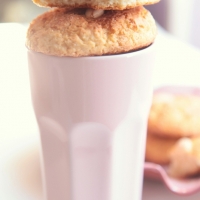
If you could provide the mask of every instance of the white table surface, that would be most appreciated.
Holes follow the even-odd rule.
[[[38,146],[39,145],[38,132],[36,123],[31,104],[28,70],[26,57],[25,40],[26,27],[18,24],[0,24],[0,200],[42,200],[42,194],[39,165]],[[157,57],[153,80],[154,88],[166,84],[189,85],[200,86],[200,51],[167,35],[160,30],[156,41],[157,49]],[[200,193],[187,197],[181,197],[171,193],[162,183],[149,180],[145,180],[144,183],[142,200],[195,200],[200,199]]]

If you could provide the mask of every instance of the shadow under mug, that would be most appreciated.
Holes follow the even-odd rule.
[[[140,200],[142,187],[143,169],[146,134],[148,114],[151,105],[152,91],[152,70],[155,58],[154,43],[152,45],[144,49],[134,52],[116,55],[74,58],[70,57],[59,57],[47,55],[28,50],[28,58],[32,99],[34,109],[40,132],[41,142],[41,159],[45,200]]]

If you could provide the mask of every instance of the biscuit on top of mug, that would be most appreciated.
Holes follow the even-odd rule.
[[[149,46],[155,39],[157,33],[155,21],[149,11],[142,7],[136,7],[132,9],[124,10],[120,11],[112,10],[105,11],[104,13],[96,11],[96,15],[101,15],[98,17],[94,17],[95,13],[89,13],[87,9],[77,9],[69,10],[65,8],[55,8],[43,14],[32,21],[28,30],[26,44],[29,49],[49,55],[62,56],[73,56],[71,57],[106,55],[124,53],[140,49]]]
[[[95,9],[114,10],[120,10],[129,9],[138,6],[154,4],[160,1],[161,0],[33,0],[33,2],[39,6],[46,7],[56,7],[75,8],[91,8]]]

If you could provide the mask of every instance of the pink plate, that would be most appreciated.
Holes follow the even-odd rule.
[[[200,175],[199,177],[184,179],[176,179],[169,176],[168,175],[166,171],[168,166],[164,166],[153,163],[147,162],[145,162],[144,169],[144,175],[146,178],[150,178],[158,180],[162,180],[169,190],[179,195],[190,195],[200,191]],[[200,96],[200,88],[196,87],[184,86],[165,86],[155,90],[154,93],[167,92],[167,93],[178,94],[182,94]]]
[[[178,94],[183,94],[187,95],[200,96],[200,87],[184,86],[162,86],[164,87],[160,87],[156,89],[155,89],[154,93],[160,93],[164,92],[162,93]]]
[[[200,191],[200,177],[185,179],[175,179],[169,176],[168,175],[166,171],[167,167],[156,164],[155,163],[145,162],[144,169],[144,174],[145,178],[149,178],[158,180],[162,180],[169,190],[179,195],[190,195]]]

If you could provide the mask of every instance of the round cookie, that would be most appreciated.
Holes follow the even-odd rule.
[[[158,2],[161,0],[33,0],[33,2],[39,6],[46,7],[57,7],[76,8],[91,8],[95,9],[112,10],[120,10],[129,9],[137,6],[153,4]]]
[[[149,116],[148,125],[148,131],[153,132],[153,133],[162,137],[176,138],[185,137],[190,137],[200,135],[200,97],[196,96],[182,95],[178,95],[163,93],[154,94],[152,105]]]
[[[184,178],[200,174],[200,137],[196,137],[198,138],[183,138],[179,139],[172,149],[169,155],[170,161],[169,167],[168,170],[168,174],[173,177],[180,178]]]
[[[102,16],[95,18],[86,16],[86,9],[80,9],[68,10],[64,8],[53,9],[43,14],[32,21],[28,30],[26,45],[29,49],[49,55],[62,56],[70,56],[75,57],[100,55],[115,54],[127,52],[140,49],[146,47],[152,43],[156,36],[156,24],[150,12],[143,7],[137,7],[129,10],[117,11],[106,11]]]
[[[146,147],[145,160],[151,162],[152,162],[163,165],[169,164],[169,156],[170,152],[174,145],[177,141],[177,139],[172,139],[160,137],[155,135],[151,133],[149,133],[147,134]]]

